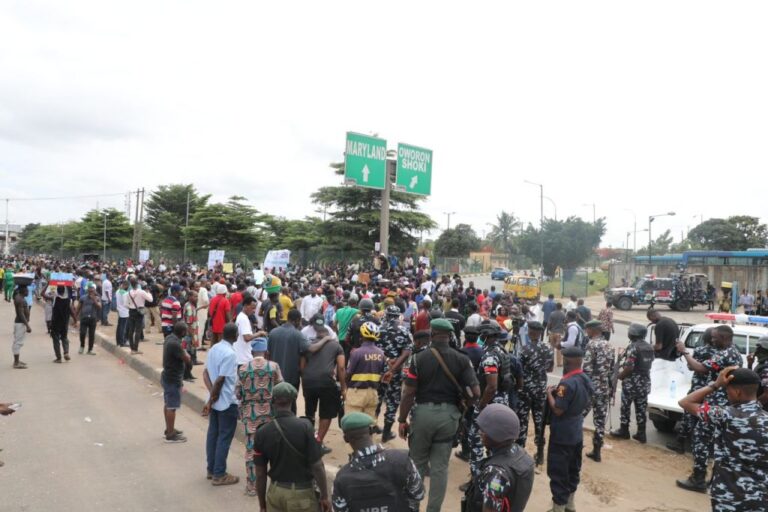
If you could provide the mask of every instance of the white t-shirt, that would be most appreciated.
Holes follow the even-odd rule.
[[[111,302],[113,294],[113,286],[110,280],[106,279],[102,283],[102,298],[101,296],[102,301],[109,301]]]
[[[482,317],[478,313],[474,313],[468,317],[466,321],[466,327],[479,327],[482,322]]]
[[[577,304],[573,301],[569,301],[566,306],[565,308],[566,312],[568,312],[576,309],[577,308]]]
[[[312,325],[308,325],[301,330],[301,333],[311,342],[309,343],[314,343],[318,338],[317,333]],[[332,337],[334,340],[338,340],[336,333],[331,328],[326,326],[326,330],[328,331],[328,335]]]
[[[577,322],[572,322],[568,324],[565,338],[561,342],[561,348],[567,348],[575,346],[576,341],[578,337],[579,331],[579,327]]]
[[[242,312],[237,315],[236,324],[238,328],[238,337],[236,341],[233,345],[236,355],[238,365],[248,364],[253,359],[250,342],[245,341],[244,335],[252,335],[253,333],[250,320],[245,313]]]
[[[300,311],[304,320],[308,321],[319,311],[320,311],[324,301],[323,297],[316,295],[315,297],[309,296],[303,297],[300,307]]]
[[[434,283],[430,280],[426,281],[420,285],[420,290],[427,290],[427,294],[431,294],[434,288]]]

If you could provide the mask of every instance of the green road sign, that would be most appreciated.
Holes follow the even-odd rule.
[[[384,189],[386,173],[386,140],[347,131],[345,158],[345,182],[371,188]]]
[[[397,166],[396,189],[405,192],[422,195],[430,195],[431,191],[432,151],[428,149],[418,147],[400,143],[399,142],[397,154]]]

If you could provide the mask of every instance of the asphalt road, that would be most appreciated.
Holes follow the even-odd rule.
[[[30,367],[26,370],[12,370],[11,337],[13,320],[9,303],[0,302],[0,331],[4,341],[0,356],[0,402],[22,402],[22,408],[10,417],[0,417],[0,458],[6,463],[0,470],[0,511],[156,511],[257,509],[257,499],[244,496],[244,447],[235,442],[230,453],[228,470],[242,479],[239,485],[213,488],[205,477],[205,438],[207,421],[186,407],[181,408],[176,425],[190,440],[184,444],[163,443],[162,390],[122,364],[112,355],[99,351],[96,356],[77,355],[77,340],[71,350],[72,362],[53,365],[53,351],[42,320],[42,310],[36,307],[32,314],[33,333],[28,335],[21,357]]]

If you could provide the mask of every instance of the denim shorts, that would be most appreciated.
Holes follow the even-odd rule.
[[[181,392],[182,386],[181,384],[169,383],[161,379],[164,392],[164,399],[165,407],[170,410],[175,410],[180,408],[181,404]]]

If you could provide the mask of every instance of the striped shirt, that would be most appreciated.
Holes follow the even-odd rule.
[[[176,297],[169,295],[161,302],[160,309],[162,327],[173,327],[175,322],[181,319],[181,306],[179,301]]]

